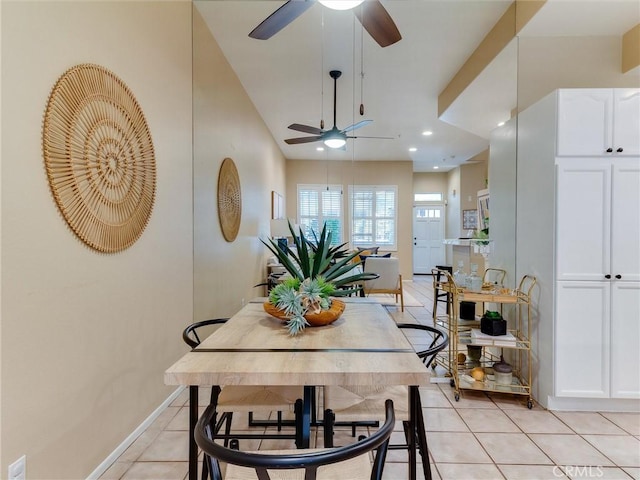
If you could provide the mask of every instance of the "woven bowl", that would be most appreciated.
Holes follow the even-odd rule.
[[[317,314],[312,312],[308,313],[304,316],[310,326],[322,326],[330,324],[337,320],[341,315],[346,307],[345,303],[339,300],[333,299],[329,310],[323,310]],[[269,302],[265,302],[263,305],[264,310],[269,314],[283,321],[289,320],[288,319],[284,312]]]

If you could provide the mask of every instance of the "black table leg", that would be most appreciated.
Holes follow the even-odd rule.
[[[416,430],[418,442],[417,446],[421,457],[425,480],[432,480],[428,450],[427,445],[426,431],[418,387],[415,387],[416,391]]]
[[[301,433],[301,445],[298,445],[298,448],[309,448],[310,444],[311,417],[312,411],[312,406],[315,402],[313,400],[315,396],[315,386],[305,386],[304,385],[302,418]]]
[[[409,386],[409,434],[407,439],[408,455],[409,477],[410,480],[416,480],[417,472],[416,438],[417,429],[416,422],[418,412],[417,409],[419,403],[417,397],[419,393],[417,386]]]
[[[195,427],[198,420],[198,394],[199,388],[197,385],[189,386],[189,480],[197,480],[198,466],[198,448],[194,438]]]

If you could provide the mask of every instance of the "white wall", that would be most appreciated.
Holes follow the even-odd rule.
[[[1,310],[2,333],[0,351],[2,356],[1,399],[2,477],[8,464],[26,453],[28,479],[84,479],[175,389],[163,385],[163,371],[185,350],[179,339],[182,326],[192,319],[192,253],[191,2],[79,1],[60,2],[2,1],[2,113]],[[156,198],[149,224],[136,244],[118,254],[100,254],[84,245],[70,230],[59,213],[48,188],[41,149],[41,131],[44,110],[53,85],[66,70],[79,63],[96,63],[112,71],[130,87],[146,116],[154,144],[157,169]]]
[[[490,143],[489,183],[490,199],[490,237],[493,241],[492,246],[492,251],[488,259],[489,266],[496,268],[502,268],[508,272],[504,284],[514,289],[520,280],[515,277],[516,243],[516,192],[517,118],[513,118],[504,125],[491,132]]]

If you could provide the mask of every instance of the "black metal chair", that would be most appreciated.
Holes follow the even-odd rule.
[[[293,478],[289,471],[304,469],[304,480],[322,480],[322,478],[340,478],[352,480],[381,480],[390,438],[395,424],[394,408],[392,400],[386,400],[385,405],[385,422],[374,434],[351,444],[339,448],[323,449],[245,452],[228,448],[215,442],[211,426],[215,422],[216,410],[209,406],[197,424],[195,431],[195,440],[205,454],[205,459],[214,480],[223,480],[220,462],[226,463],[226,471],[224,476],[225,480],[256,478],[263,480],[275,480],[283,478]],[[375,450],[375,454],[372,465],[369,454]]]
[[[224,445],[229,445],[230,440],[236,442],[243,439],[294,439],[297,445],[301,443],[300,438],[303,388],[296,386],[226,386],[222,389],[218,386],[212,386],[209,402],[209,407],[213,408],[219,415],[211,426],[214,438],[224,440]],[[183,330],[183,339],[192,349],[200,345],[201,339],[198,332],[207,327],[224,324],[229,318],[219,318],[197,322],[190,325]],[[254,433],[231,433],[233,413],[247,412],[249,416],[249,426],[277,426],[277,433],[258,432]],[[258,411],[269,413],[277,411],[277,421],[253,421],[253,413]],[[282,417],[282,410],[294,410],[295,416],[294,421],[285,421]],[[295,432],[290,434],[280,432],[283,426],[295,426]],[[204,467],[202,478],[206,478],[208,468]],[[197,385],[190,388],[198,389]]]
[[[437,314],[438,303],[445,303],[446,307],[446,313],[449,314],[450,312],[450,293],[442,291],[436,287],[443,282],[443,272],[445,271],[452,275],[454,269],[450,266],[446,266],[440,265],[431,271],[434,278],[433,307],[433,311],[434,325]]]
[[[383,411],[379,400],[383,398],[391,398],[395,405],[396,416],[403,421],[406,444],[389,446],[390,449],[408,449],[410,432],[408,421],[409,417],[408,386],[380,386],[324,386],[324,403],[325,407],[324,424],[324,438],[325,446],[332,447],[333,443],[334,426],[347,425],[351,426],[353,436],[355,436],[355,427],[363,425],[363,422],[369,422]],[[429,325],[401,323],[398,327],[405,330],[405,334],[416,350],[416,354],[421,358],[426,367],[436,368],[434,362],[437,355],[449,345],[449,335],[443,330]],[[423,455],[423,466],[425,478],[429,480],[431,477],[425,431],[422,431],[417,440],[418,451]],[[424,424],[421,408],[417,408],[418,416],[417,423],[422,429]]]

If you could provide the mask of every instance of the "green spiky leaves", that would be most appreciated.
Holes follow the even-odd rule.
[[[296,335],[309,325],[307,321],[303,316],[309,312],[318,313],[323,310],[327,310],[330,306],[330,301],[329,296],[334,292],[335,288],[332,283],[325,281],[320,275],[314,279],[308,278],[301,282],[299,278],[292,278],[286,280],[272,289],[269,296],[269,301],[285,313],[288,318],[286,325],[289,331],[290,335]]]
[[[327,228],[325,224],[319,236],[313,235],[313,240],[307,239],[302,231],[296,233],[290,222],[289,228],[295,244],[295,249],[282,249],[274,239],[261,240],[278,259],[291,276],[298,279],[302,282],[306,279],[315,279],[322,276],[325,281],[333,285],[333,292],[327,295],[336,296],[344,296],[358,292],[361,288],[360,283],[365,280],[371,280],[377,277],[370,273],[350,273],[358,264],[352,262],[359,252],[348,252],[346,243],[336,246],[331,246],[332,234]],[[339,288],[343,286],[351,286],[351,288]]]

